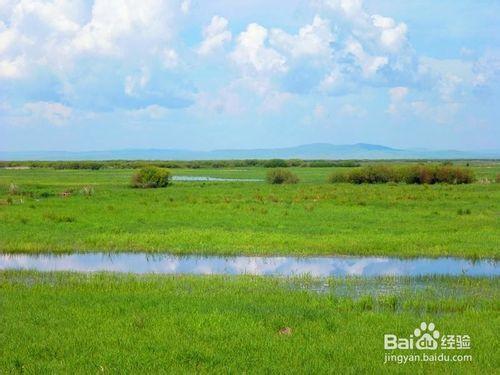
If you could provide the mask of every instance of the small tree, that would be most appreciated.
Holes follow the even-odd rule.
[[[165,187],[170,184],[170,179],[171,175],[168,169],[151,166],[142,168],[133,174],[132,179],[132,186],[136,188],[156,188]]]

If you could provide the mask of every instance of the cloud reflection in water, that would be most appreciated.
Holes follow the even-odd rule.
[[[155,255],[140,253],[77,253],[61,255],[46,255],[4,254],[0,255],[0,269],[19,269],[45,271],[67,271],[90,272],[102,271],[136,273],[187,274],[232,274],[273,275],[286,276],[307,274],[318,277],[333,276],[371,276],[394,275],[408,276],[431,275],[500,276],[498,262],[490,260],[474,261],[457,258],[427,258],[405,259],[382,257],[254,257],[241,256],[233,257]]]

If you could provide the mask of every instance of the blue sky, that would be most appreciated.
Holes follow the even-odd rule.
[[[0,151],[47,150],[92,150],[134,148],[180,148],[197,149],[277,147],[317,142],[344,144],[363,142],[399,147],[420,147],[438,149],[500,149],[500,1],[295,0],[284,1],[176,0],[95,0],[16,1],[0,0]]]

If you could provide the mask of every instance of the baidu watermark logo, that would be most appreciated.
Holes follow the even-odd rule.
[[[401,364],[419,361],[427,362],[440,361],[472,361],[472,356],[466,352],[452,353],[447,351],[451,349],[456,350],[469,350],[471,347],[471,339],[469,335],[465,334],[444,334],[437,330],[434,323],[421,322],[419,326],[413,330],[413,333],[404,337],[400,337],[394,334],[384,334],[384,348],[387,352],[385,354],[384,363],[393,362]],[[409,355],[407,351],[427,351],[422,353],[418,352],[413,352]]]

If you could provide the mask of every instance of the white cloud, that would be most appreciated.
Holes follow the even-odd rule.
[[[328,21],[316,15],[313,20],[312,24],[301,27],[297,35],[291,35],[280,29],[272,29],[271,31],[269,40],[271,45],[276,48],[290,54],[294,57],[321,55],[329,55],[331,52],[330,43],[334,41],[334,37],[331,31],[330,25]]]
[[[394,87],[390,89],[389,90],[390,97],[392,101],[397,102],[403,101],[406,96],[407,96],[408,92],[409,91],[407,87],[403,87],[402,86],[398,87]]]
[[[130,53],[137,54],[141,51],[154,52],[156,47],[165,43],[171,38],[173,32],[172,27],[173,10],[168,2],[157,0],[143,0],[139,2],[132,0],[96,0],[92,8],[92,16],[90,21],[79,30],[73,42],[74,47],[79,51],[108,55],[120,55]]]
[[[407,38],[408,27],[405,23],[396,21],[392,18],[377,14],[371,14],[365,9],[361,0],[317,0],[329,10],[335,12],[335,17],[344,29],[339,35],[344,36],[344,48],[337,52],[337,64],[342,65],[342,71],[348,71],[349,79],[356,80],[354,74],[360,74],[353,70],[348,58],[343,57],[354,56],[354,64],[361,69],[363,78],[366,83],[371,80],[379,84],[385,81],[386,86],[396,82],[398,77],[404,77],[409,80],[415,74],[414,51],[409,45]],[[382,68],[384,68],[384,73],[380,74]],[[394,82],[390,82],[394,76]]]
[[[454,97],[457,90],[459,86],[463,81],[460,77],[452,74],[446,74],[439,80],[438,85],[438,89],[442,100],[448,102],[454,101]]]
[[[293,98],[293,95],[287,92],[282,92],[275,90],[271,90],[267,92],[262,98],[261,111],[264,112],[278,112],[282,110],[284,105]]]
[[[197,106],[202,109],[202,113],[205,113],[207,110],[214,113],[219,114],[237,115],[242,113],[244,111],[244,107],[239,95],[235,89],[230,85],[223,88],[214,93],[212,92],[202,92],[197,95]]]
[[[144,89],[150,80],[150,73],[148,69],[142,67],[140,75],[130,75],[125,78],[125,85],[124,89],[125,93],[129,96],[134,96],[138,95],[138,94],[141,89]]]
[[[188,14],[190,12],[191,2],[190,0],[183,0],[181,3],[180,8],[182,13],[184,14]]]
[[[64,63],[63,55],[67,52],[67,46],[73,35],[78,30],[81,17],[79,2],[75,0],[73,8],[71,2],[62,0],[54,2],[46,2],[26,0],[10,3],[11,11],[5,23],[0,23],[0,64],[4,67],[2,76],[21,78],[29,72],[29,68],[34,65],[48,65],[53,69]],[[21,61],[26,69],[19,68]]]
[[[232,37],[231,32],[227,29],[228,23],[226,18],[216,15],[212,17],[210,24],[205,27],[203,32],[204,39],[198,49],[198,53],[202,55],[206,55],[222,47],[224,43],[230,41]]]
[[[18,65],[22,57],[27,72],[38,66],[46,67],[53,71],[65,73],[72,68],[79,58],[86,54],[119,57],[124,63],[135,62],[156,55],[160,56],[166,50],[173,50],[170,42],[174,33],[174,11],[169,1],[155,0],[145,0],[138,2],[131,0],[96,0],[89,9],[89,2],[82,0],[60,0],[49,2],[30,0],[20,0],[11,3],[12,10],[5,23],[0,22],[0,65],[5,67],[3,75],[22,77],[21,69],[14,69],[13,64]]]
[[[404,105],[404,101],[407,95],[408,95],[409,89],[406,87],[400,86],[398,87],[394,87],[389,89],[390,103],[387,112],[394,115],[399,113]]]
[[[243,68],[252,70],[256,72],[283,72],[287,70],[286,59],[275,50],[266,46],[268,32],[266,28],[256,23],[248,24],[246,31],[242,32],[238,37],[236,46],[231,55],[234,62]]]
[[[364,13],[363,9],[362,0],[324,0],[324,4],[332,9],[336,11],[342,12],[346,17],[350,18],[354,18]]]
[[[374,26],[379,29],[380,34],[379,38],[382,46],[390,52],[397,52],[406,44],[407,40],[406,41],[407,26],[405,23],[401,23],[397,24],[393,19],[389,17],[385,17],[378,15],[372,15],[372,21]]]
[[[42,101],[38,102],[29,102],[24,105],[24,109],[31,115],[45,118],[50,124],[58,126],[65,124],[72,114],[72,109],[60,103],[50,102],[45,102]]]
[[[364,49],[360,42],[352,38],[346,42],[345,51],[348,54],[354,56],[357,63],[362,69],[363,76],[368,78],[376,74],[379,69],[388,64],[388,58],[384,56],[373,56],[367,53]]]
[[[473,75],[472,82],[475,87],[486,87],[500,82],[500,53],[498,52],[489,51],[475,62],[472,68]]]
[[[163,64],[167,69],[171,69],[177,67],[179,63],[179,57],[177,53],[174,49],[168,48],[163,51]]]
[[[363,117],[366,113],[366,111],[361,107],[348,103],[343,105],[340,109],[340,113],[348,116],[355,117]]]
[[[0,60],[0,79],[9,79],[18,78],[24,75],[26,69],[24,57],[20,56],[12,60]]]
[[[127,111],[127,114],[136,118],[140,118],[151,119],[156,120],[164,118],[169,114],[169,109],[159,105],[151,105],[146,107],[134,110]]]

